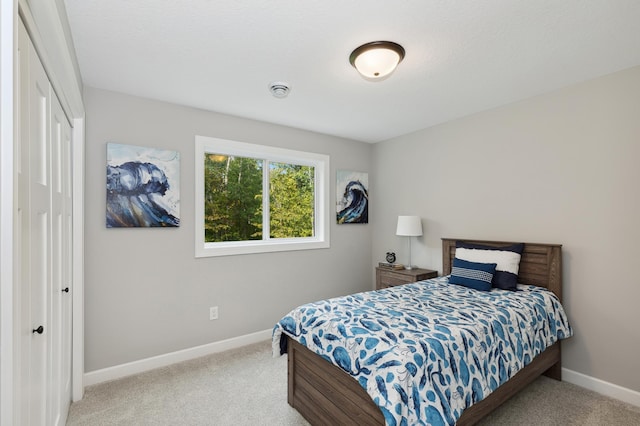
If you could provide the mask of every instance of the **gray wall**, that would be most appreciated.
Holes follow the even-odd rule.
[[[86,247],[85,314],[85,368],[87,372],[166,353],[269,329],[287,312],[302,303],[371,289],[373,285],[370,225],[337,225],[331,220],[331,249],[195,259],[194,254],[194,135],[201,135],[327,154],[331,157],[331,213],[334,218],[336,169],[370,172],[372,147],[368,144],[90,88],[86,88],[86,171],[85,224]],[[106,142],[146,146],[181,151],[181,227],[172,229],[106,229],[105,224]],[[209,306],[219,305],[219,320],[209,321]]]
[[[542,96],[464,118],[375,145],[373,155],[372,198],[381,198],[385,202],[373,203],[371,215],[376,218],[373,245],[373,259],[382,259],[385,251],[393,248],[400,253],[399,259],[406,262],[407,243],[394,235],[397,214],[419,214],[423,219],[425,235],[413,243],[413,264],[441,270],[440,237],[452,237],[554,243],[563,243],[564,276],[564,302],[576,335],[563,345],[564,366],[569,369],[640,392],[640,376],[637,372],[637,359],[640,352],[638,254],[640,237],[640,66]]]

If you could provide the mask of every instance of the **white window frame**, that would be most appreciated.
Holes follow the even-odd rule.
[[[329,201],[330,173],[330,159],[328,155],[305,152],[196,135],[195,144],[195,257],[206,257],[273,252],[326,248],[330,247]],[[271,162],[276,162],[311,166],[315,167],[314,210],[315,216],[314,227],[314,236],[310,237],[268,239],[257,240],[221,242],[204,242],[204,157],[208,153],[212,153],[267,160]],[[268,204],[269,197],[265,196],[263,200]],[[267,185],[263,176],[263,188]],[[264,209],[268,215],[268,208]]]

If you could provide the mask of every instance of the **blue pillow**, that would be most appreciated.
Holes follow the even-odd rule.
[[[485,291],[490,291],[492,287],[492,281],[496,268],[496,263],[479,263],[466,261],[458,258],[454,258],[452,268],[451,275],[449,279],[449,283],[461,285],[478,290]]]
[[[496,263],[497,265],[492,284],[496,288],[515,291],[517,288],[519,265],[524,247],[524,243],[519,243],[508,246],[496,247],[479,244],[456,242],[456,251],[455,256],[468,261],[487,263]]]

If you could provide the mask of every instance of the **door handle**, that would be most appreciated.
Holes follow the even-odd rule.
[[[44,330],[44,328],[41,324],[37,329],[33,329],[32,332],[32,333],[36,334],[34,333],[42,334]]]
[[[69,287],[67,287],[63,289],[60,291],[67,293],[69,292]]]

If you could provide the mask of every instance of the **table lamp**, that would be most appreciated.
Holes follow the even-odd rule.
[[[405,269],[413,269],[411,262],[411,237],[416,236],[423,236],[421,220],[419,216],[398,216],[396,235],[401,236],[405,236],[409,237],[409,262]]]

